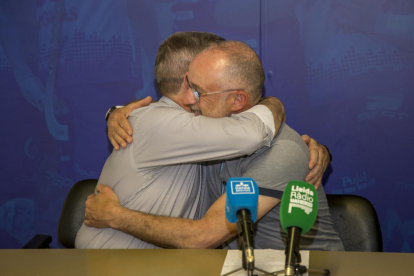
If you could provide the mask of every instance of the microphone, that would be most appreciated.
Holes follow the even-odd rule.
[[[318,199],[316,190],[314,186],[306,182],[300,181],[290,181],[284,191],[280,205],[280,219],[283,230],[288,233],[286,249],[285,253],[286,257],[285,266],[285,275],[290,276],[295,275],[295,270],[297,266],[301,261],[301,257],[299,251],[300,239],[300,235],[308,232],[315,223],[318,211]]]
[[[243,251],[242,257],[243,263],[243,269],[248,271],[249,273],[253,273],[254,267],[254,243],[253,238],[255,234],[253,222],[256,222],[257,216],[257,208],[259,192],[256,182],[250,178],[230,178],[227,183],[226,192],[226,200],[225,211],[227,219],[230,223],[237,223],[237,226],[239,239],[238,243],[239,249]]]

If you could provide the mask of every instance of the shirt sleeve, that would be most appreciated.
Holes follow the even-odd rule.
[[[270,145],[274,135],[274,123],[271,111],[267,107],[258,108],[223,118],[211,118],[203,116],[196,116],[180,109],[165,107],[154,107],[131,114],[129,119],[133,130],[132,157],[134,162],[133,166],[138,169],[143,168],[204,161],[227,159],[251,154],[262,147]]]
[[[255,105],[255,106],[244,112],[245,113],[252,113],[259,117],[267,127],[271,130],[272,134],[275,134],[275,129],[274,118],[272,113],[266,106],[262,105]],[[274,135],[270,136],[273,137],[273,136]]]

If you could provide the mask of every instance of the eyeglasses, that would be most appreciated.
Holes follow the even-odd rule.
[[[188,78],[188,74],[186,77],[186,81],[188,86],[192,91],[198,103],[199,101],[200,103],[200,96],[208,95],[211,94],[215,94],[227,92],[231,92],[243,90],[244,89],[231,89],[220,91],[204,93],[201,93],[196,90],[196,88],[192,87],[189,83]]]

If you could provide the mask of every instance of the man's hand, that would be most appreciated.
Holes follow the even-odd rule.
[[[310,156],[309,169],[311,170],[306,177],[305,181],[315,185],[315,188],[318,189],[321,184],[322,177],[327,167],[330,162],[330,157],[328,152],[325,146],[320,144],[315,140],[307,135],[302,135],[302,138],[309,148],[310,152]]]
[[[108,136],[111,143],[116,150],[119,150],[121,145],[122,148],[126,148],[127,142],[132,144],[132,129],[127,119],[130,113],[134,110],[141,107],[149,105],[151,102],[152,98],[149,96],[144,99],[136,102],[131,103],[126,106],[117,109],[112,112],[109,116],[107,124],[108,128]]]
[[[274,121],[275,125],[275,132],[274,136],[276,136],[279,130],[282,123],[286,121],[285,113],[284,111],[284,107],[281,101],[275,97],[266,97],[261,99],[260,99],[259,103],[257,104],[266,106],[273,114]]]
[[[86,202],[85,217],[84,223],[88,226],[98,228],[102,228],[113,227],[115,220],[119,217],[119,213],[123,208],[120,206],[118,197],[111,188],[103,184],[98,184],[96,190],[100,194],[93,194],[88,197]]]

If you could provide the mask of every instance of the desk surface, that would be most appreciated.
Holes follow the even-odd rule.
[[[99,276],[112,275],[132,276],[141,275],[178,275],[182,276],[207,275],[220,275],[221,269],[223,265],[227,250],[94,250],[56,249],[18,249],[16,250],[0,250],[0,275],[14,276],[27,275],[39,276],[74,275],[95,275]],[[331,275],[356,275],[409,275],[414,272],[410,270],[414,261],[414,254],[392,253],[337,252],[324,252],[312,251],[310,255],[310,268],[321,269],[327,268],[331,270]]]

